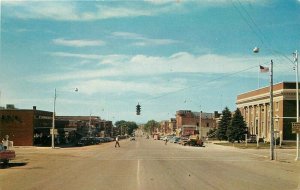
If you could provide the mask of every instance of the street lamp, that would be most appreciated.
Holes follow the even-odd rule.
[[[270,95],[270,113],[270,159],[273,160],[275,159],[274,152],[274,130],[273,111],[273,62],[271,59],[270,66],[270,91],[269,89]],[[254,53],[259,53],[259,48],[257,47],[256,46],[253,50]]]
[[[296,120],[298,124],[299,122],[299,86],[298,69],[298,52],[297,50],[293,53],[294,59],[296,78]],[[296,156],[295,160],[297,161],[300,160],[299,155],[299,147],[300,133],[298,132],[297,131],[296,149]],[[271,70],[270,72],[271,80],[273,80],[273,76],[271,76],[273,71],[272,72],[273,68],[272,61],[271,62]],[[259,52],[259,48],[257,47],[256,46],[253,50],[254,53],[258,53]],[[274,125],[273,128],[273,134],[271,133],[272,138],[273,140],[274,132]],[[273,119],[271,119],[271,130],[272,128]],[[271,108],[271,112],[270,115],[273,111],[273,104]],[[270,103],[271,101],[271,92],[270,93]],[[286,57],[287,59],[291,61],[290,59]],[[273,151],[273,156],[274,154],[274,149]],[[271,91],[271,87],[270,86],[270,91]],[[270,117],[273,118],[273,115]],[[272,95],[273,97],[273,92]]]
[[[294,59],[294,60],[296,68],[295,71],[296,69],[296,100],[297,102],[296,101],[297,114],[296,112],[297,124],[299,121],[299,89],[298,85],[299,81],[298,76],[298,54],[297,50],[293,53]],[[300,160],[299,155],[299,144],[300,134],[298,131],[297,133],[296,150],[296,156],[295,160]]]
[[[52,124],[52,128],[50,132],[51,132],[51,146],[54,150],[55,146],[54,140],[55,130],[55,114],[56,104],[57,92],[55,87],[54,92],[54,96],[53,111]],[[78,88],[75,88],[75,92],[78,92]]]
[[[56,88],[53,90],[55,90],[54,97],[53,111],[52,124],[52,128],[51,133],[52,141],[51,142],[53,150],[55,148],[54,137],[55,122],[55,113],[56,99],[57,95],[56,97]]]

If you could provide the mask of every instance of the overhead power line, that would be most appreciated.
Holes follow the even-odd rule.
[[[266,50],[270,50],[270,53],[274,56],[278,56],[281,60],[285,59],[289,61],[289,63],[293,64],[294,66],[294,62],[287,56],[280,52],[270,48],[268,47],[272,47],[257,23],[256,23],[254,19],[249,12],[241,2],[240,0],[236,0],[237,3],[234,3],[234,0],[230,0],[231,3],[234,8],[253,33],[254,33],[261,43],[262,47],[266,45]],[[279,64],[284,64],[284,61],[280,61]]]
[[[150,98],[147,99],[142,102],[145,102],[161,98],[167,96],[171,94],[177,93],[188,89],[194,88],[200,86],[204,85],[202,84],[196,84],[198,85],[194,85],[187,87],[183,88],[170,92],[162,94],[162,95]],[[250,70],[254,68],[258,68],[258,66],[256,65],[254,66],[248,67],[248,68],[231,73],[229,73],[225,75],[221,76],[211,80],[205,81],[203,82],[206,84],[217,81],[221,79],[223,79],[230,76]]]

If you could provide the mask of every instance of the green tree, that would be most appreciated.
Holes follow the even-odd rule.
[[[220,121],[219,122],[219,127],[217,131],[216,136],[219,140],[225,140],[229,139],[227,137],[227,129],[231,122],[231,113],[229,109],[227,108],[229,107],[225,107],[225,108],[222,112],[222,117]]]
[[[131,121],[129,121],[127,122],[128,130],[128,134],[131,135],[134,133],[132,132],[138,128],[138,126],[135,122]]]
[[[150,134],[151,134],[156,131],[155,130],[155,129],[160,128],[160,124],[156,121],[154,120],[150,120],[144,125],[145,131],[146,131]]]
[[[138,125],[134,122],[130,121],[120,120],[121,121],[116,121],[115,124],[116,128],[121,132],[122,130],[122,134],[128,133],[126,134],[131,135],[132,135],[133,131],[138,128]]]
[[[233,143],[234,141],[238,141],[239,144],[240,142],[240,141],[244,139],[244,135],[247,133],[247,129],[246,124],[242,115],[239,109],[237,108],[234,114],[230,124],[227,130],[227,133],[228,141]]]

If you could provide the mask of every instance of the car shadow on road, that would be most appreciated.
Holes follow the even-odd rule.
[[[27,163],[25,162],[21,162],[17,163],[9,163],[5,165],[3,164],[0,165],[0,169],[4,169],[16,167],[21,167],[27,165]]]

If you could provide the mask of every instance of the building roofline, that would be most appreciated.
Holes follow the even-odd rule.
[[[242,93],[238,94],[237,96],[245,95],[246,94],[260,90],[265,89],[270,87],[270,85],[266,86],[252,90]],[[295,82],[285,81],[287,82],[281,81],[283,82],[279,82],[272,85],[275,86],[282,84],[286,84],[291,83],[289,84],[297,83]]]

